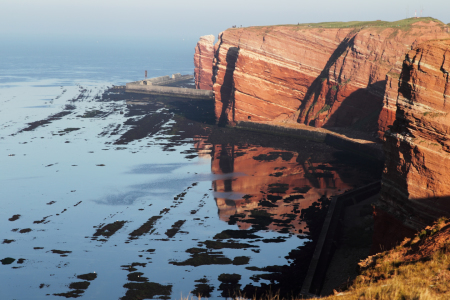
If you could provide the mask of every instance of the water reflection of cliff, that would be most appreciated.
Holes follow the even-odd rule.
[[[272,148],[253,146],[214,145],[212,153],[212,173],[217,175],[222,174],[221,178],[213,181],[216,202],[219,210],[220,219],[231,224],[236,224],[242,229],[255,228],[272,230],[282,232],[300,233],[306,230],[306,223],[301,220],[301,210],[308,207],[322,196],[331,196],[352,187],[342,181],[335,169],[330,164],[313,162],[309,159],[301,159],[296,152],[285,151]]]

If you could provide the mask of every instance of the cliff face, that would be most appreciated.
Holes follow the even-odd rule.
[[[242,120],[262,121],[281,120],[289,120],[318,127],[347,126],[374,132],[378,130],[378,118],[380,114],[380,127],[382,132],[393,122],[392,113],[394,107],[387,97],[381,116],[386,83],[386,74],[399,68],[405,52],[411,49],[411,45],[425,40],[448,37],[444,24],[432,20],[414,21],[410,19],[392,23],[387,22],[322,24],[239,28],[226,30],[219,35],[219,40],[215,46],[214,75],[214,87],[216,106],[216,116],[219,121],[231,123]],[[395,86],[396,82],[388,79],[388,84]]]
[[[396,119],[391,129],[385,134],[385,154],[386,158],[381,195],[381,209],[392,217],[402,222],[404,226],[413,230],[418,230],[438,218],[444,216],[450,217],[450,176],[448,171],[450,167],[450,107],[446,101],[450,101],[450,84],[449,80],[450,64],[450,40],[437,40],[424,43],[407,53],[399,80],[400,84],[398,88]],[[387,223],[384,219],[378,223]]]
[[[213,35],[208,35],[206,36],[202,36],[197,44],[195,49],[194,60],[194,64],[195,68],[194,71],[195,81],[195,85],[196,89],[212,90],[212,68],[214,56],[214,41],[215,39]]]

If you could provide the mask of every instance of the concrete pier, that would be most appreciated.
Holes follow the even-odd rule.
[[[125,88],[125,92],[134,93],[139,93],[155,95],[169,96],[186,98],[203,99],[208,100],[213,99],[214,95],[212,91],[196,89],[192,88],[184,88],[169,86],[171,85],[178,84],[182,82],[192,80],[194,75],[188,75],[174,74],[171,76],[164,76],[153,78],[127,83]]]

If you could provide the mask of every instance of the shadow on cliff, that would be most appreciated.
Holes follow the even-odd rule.
[[[366,88],[361,88],[353,92],[344,99],[339,107],[334,113],[330,115],[328,120],[324,123],[323,127],[328,128],[336,126],[342,126],[361,131],[370,132],[376,132],[378,129],[378,119],[382,109],[382,100],[385,92],[386,84],[386,80],[380,80],[370,85]],[[330,99],[330,105],[336,102],[340,92],[345,93],[345,86],[337,85],[334,97],[327,95],[327,99]]]
[[[325,105],[332,107],[334,103],[338,100],[338,96],[344,94],[344,99],[340,106],[321,127],[344,126],[363,131],[377,131],[377,122],[382,106],[382,100],[385,90],[386,80],[377,81],[366,88],[359,89],[345,97],[346,82],[340,82],[336,85],[330,86],[329,81],[329,74],[330,70],[336,63],[339,58],[350,48],[354,46],[355,33],[353,36],[345,39],[341,42],[330,57],[320,74],[313,82],[308,89],[305,95],[304,100],[299,108],[300,112],[297,122],[311,126],[315,126],[317,114],[315,116],[311,115],[314,107],[316,105],[323,90],[324,81],[326,80],[328,84],[326,94],[321,96],[325,98]],[[337,70],[339,73],[338,79],[340,80],[342,70]]]
[[[413,153],[409,147],[405,147],[393,134],[410,134],[407,129],[407,122],[404,116],[405,111],[397,108],[396,115],[396,119],[391,127],[385,134],[384,150],[386,159],[383,174],[383,185],[380,194],[380,203],[383,205],[375,208],[374,215],[374,232],[372,248],[370,252],[373,254],[383,251],[389,250],[398,245],[405,237],[412,237],[417,231],[402,224],[407,219],[411,219],[411,216],[417,217],[417,214],[411,206],[412,202],[405,198],[405,194],[409,199],[407,176],[410,166],[406,163],[400,162],[411,162]],[[410,79],[410,73],[402,71],[399,81],[399,95],[402,95],[406,100],[412,101],[411,87],[408,83]],[[401,213],[397,216],[393,215],[386,210],[393,210]],[[403,70],[409,67],[403,64]],[[424,222],[432,222],[432,219]],[[399,219],[404,217],[404,220]]]
[[[355,36],[354,36],[350,38],[345,38],[338,46],[330,57],[325,66],[319,75],[313,82],[308,89],[305,95],[304,100],[300,106],[299,110],[301,112],[298,118],[297,122],[306,124],[307,125],[314,125],[305,123],[307,121],[309,113],[311,109],[315,104],[319,98],[323,80],[328,80],[330,68],[335,64],[338,59],[349,47],[353,46]]]
[[[226,125],[229,121],[227,117],[228,115],[232,115],[231,120],[234,120],[234,83],[233,76],[235,68],[236,63],[239,55],[239,48],[235,47],[230,47],[227,53],[226,57],[226,61],[227,65],[226,70],[224,77],[223,83],[220,89],[220,93],[222,105],[222,110],[218,120],[218,125]]]

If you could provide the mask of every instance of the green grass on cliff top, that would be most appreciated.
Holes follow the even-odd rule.
[[[436,19],[429,17],[423,17],[421,18],[410,18],[396,21],[392,22],[378,20],[376,21],[361,21],[339,22],[333,22],[311,23],[303,23],[296,25],[285,25],[288,26],[296,26],[314,28],[348,28],[371,27],[408,27],[418,22],[423,22],[428,23],[432,21],[436,22],[442,25],[446,25],[438,19]]]

